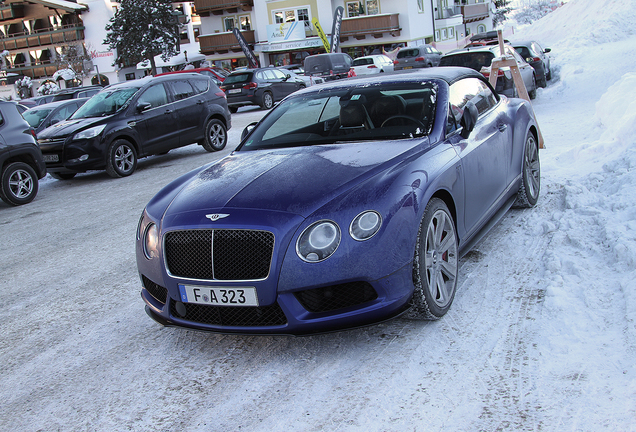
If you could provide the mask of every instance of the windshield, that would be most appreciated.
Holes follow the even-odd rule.
[[[319,145],[340,142],[375,141],[416,138],[428,135],[433,125],[436,109],[436,99],[438,86],[435,81],[424,81],[351,88],[338,88],[286,99],[265,118],[261,122],[246,139],[239,149],[243,151],[270,148]]]
[[[30,109],[26,111],[22,114],[25,119],[31,127],[36,128],[43,122],[52,110],[52,108],[45,108],[41,109]]]
[[[77,110],[70,118],[73,119],[100,117],[108,116],[114,114],[128,104],[133,95],[139,90],[139,87],[125,87],[127,88],[104,90],[96,94]]]

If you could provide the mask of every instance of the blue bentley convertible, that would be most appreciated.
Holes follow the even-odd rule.
[[[537,202],[540,186],[538,130],[532,109],[527,101],[497,96],[482,75],[467,68],[431,68],[412,73],[339,81],[302,90],[285,99],[257,124],[245,130],[240,146],[228,156],[180,177],[159,192],[145,207],[137,231],[136,256],[147,313],[161,324],[228,333],[271,334],[308,334],[354,327],[382,321],[402,314],[419,319],[439,319],[449,310],[456,292],[459,260],[510,206],[531,207]]]

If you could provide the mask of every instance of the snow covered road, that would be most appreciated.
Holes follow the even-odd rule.
[[[552,30],[576,16],[613,23],[616,5],[630,18],[636,10],[634,2],[572,0],[523,34],[552,46],[557,76],[533,103],[548,147],[541,151],[544,184],[536,208],[511,211],[480,244],[461,261],[459,289],[450,312],[437,323],[397,319],[367,328],[310,337],[253,337],[210,334],[159,326],[144,313],[134,255],[135,228],[144,205],[164,185],[182,173],[227,154],[236,144],[244,126],[264,115],[259,109],[242,109],[234,116],[228,149],[213,155],[194,145],[140,161],[136,174],[115,181],[102,172],[83,174],[68,182],[46,177],[34,202],[14,209],[0,203],[0,294],[2,301],[0,311],[0,431],[460,431],[636,431],[636,150],[636,108],[634,104],[636,39],[625,26],[591,50]],[[579,64],[576,54],[592,56],[589,63]]]

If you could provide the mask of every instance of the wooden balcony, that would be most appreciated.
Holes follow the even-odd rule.
[[[242,50],[237,39],[232,32],[221,33],[208,35],[199,35],[199,42],[201,53],[208,55],[211,55],[215,53],[226,53],[230,51],[237,52],[241,52]],[[241,33],[249,45],[253,45],[255,41],[254,29],[249,31],[241,31]]]
[[[58,69],[55,64],[47,63],[41,63],[36,65],[26,66],[19,66],[8,68],[6,72],[10,72],[31,77],[33,79],[39,78],[48,77],[52,76]]]
[[[24,6],[21,4],[10,4],[6,5],[0,6],[0,21],[2,21],[20,18],[24,18]]]
[[[400,35],[401,28],[400,28],[398,14],[382,14],[380,15],[373,15],[350,18],[343,19],[341,27],[340,36],[341,41],[346,41],[350,37],[354,37],[359,40],[364,39],[366,35],[370,34],[377,38],[383,37],[386,32],[395,37]]]
[[[474,22],[488,18],[489,14],[488,5],[487,3],[478,3],[474,4],[461,6],[461,12],[463,16],[463,22],[466,23]]]
[[[211,13],[214,15],[221,15],[225,12],[233,14],[242,11],[251,11],[253,7],[253,0],[194,0],[196,13],[201,16],[207,16]]]
[[[11,35],[5,38],[0,39],[0,50],[8,50],[27,49],[51,45],[57,45],[75,41],[84,40],[84,27],[76,24],[72,24],[57,30],[42,30],[27,34]]]

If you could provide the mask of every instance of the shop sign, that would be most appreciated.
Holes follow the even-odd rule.
[[[304,21],[295,21],[286,23],[268,25],[266,26],[269,42],[281,42],[305,39],[305,30]]]
[[[254,51],[259,52],[291,51],[301,49],[308,49],[319,48],[323,46],[322,41],[318,38],[305,39],[307,40],[278,43],[256,44]]]

